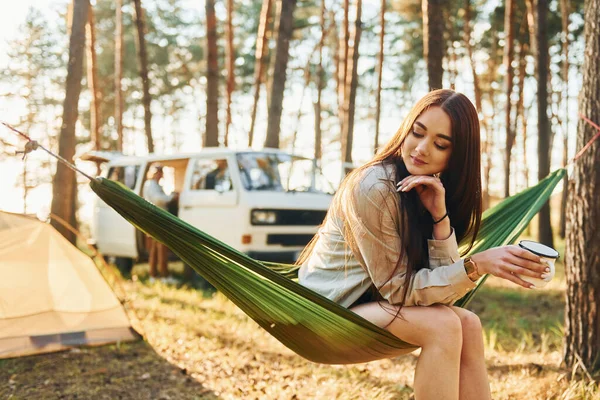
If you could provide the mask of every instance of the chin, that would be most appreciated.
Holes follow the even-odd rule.
[[[411,175],[432,175],[438,171],[433,171],[433,170],[429,165],[425,165],[421,166],[415,165],[410,161],[407,163],[405,163],[406,167],[408,171]]]

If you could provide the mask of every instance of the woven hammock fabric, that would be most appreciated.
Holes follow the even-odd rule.
[[[326,298],[300,285],[277,271],[288,272],[293,270],[292,266],[280,264],[264,264],[234,249],[169,213],[151,204],[119,183],[102,178],[97,178],[90,183],[91,188],[99,197],[133,225],[163,243],[239,307],[249,316],[283,344],[301,356],[314,362],[329,364],[346,364],[366,362],[405,354],[414,351],[415,347],[398,339],[390,333]],[[546,201],[566,171],[560,168],[535,186],[509,198],[484,213],[480,233],[471,254],[493,247],[514,242]],[[483,278],[475,289],[456,304],[465,307],[486,278]]]

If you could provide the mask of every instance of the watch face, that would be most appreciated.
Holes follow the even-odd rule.
[[[519,242],[519,246],[539,256],[544,257],[556,259],[559,257],[559,253],[554,249],[550,247],[537,242],[527,240],[523,240]]]

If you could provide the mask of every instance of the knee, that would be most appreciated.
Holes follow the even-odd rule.
[[[482,335],[482,325],[480,320],[478,316],[474,313],[465,309],[459,316],[463,336],[478,337]]]
[[[457,314],[455,313],[449,308],[445,306],[433,306],[435,310],[435,318],[430,326],[431,331],[429,336],[432,340],[430,342],[439,345],[461,348],[462,343],[462,338],[463,334],[461,321]]]

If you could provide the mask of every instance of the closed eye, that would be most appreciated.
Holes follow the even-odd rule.
[[[415,137],[419,138],[423,138],[424,136],[423,134],[417,133],[417,132],[413,130],[412,133]]]

